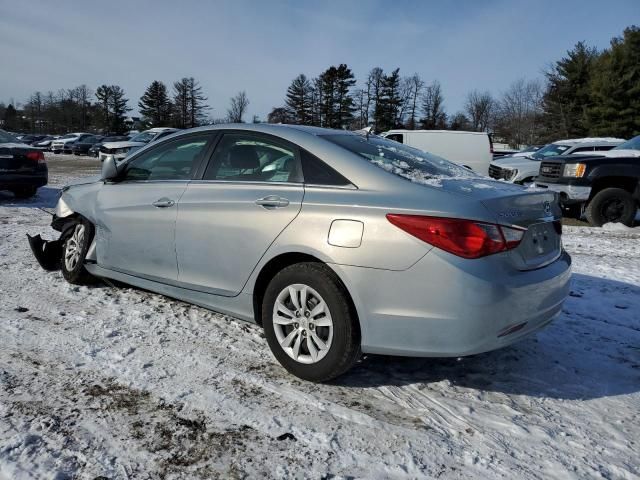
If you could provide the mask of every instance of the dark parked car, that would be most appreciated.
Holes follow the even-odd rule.
[[[28,145],[32,145],[37,142],[44,140],[45,136],[47,135],[33,134],[29,134],[21,136],[20,141],[21,142]]]
[[[90,147],[88,151],[88,155],[95,157],[99,157],[100,148],[104,143],[113,142],[118,142],[125,141],[129,140],[129,136],[125,135],[123,136],[113,136],[103,137],[99,142],[95,143]]]
[[[85,137],[75,142],[71,146],[71,150],[74,155],[87,155],[90,149],[97,143],[101,143],[104,137],[100,136],[88,136],[90,137]]]
[[[42,150],[21,143],[13,136],[0,129],[0,190],[8,190],[12,192],[19,198],[27,198],[35,195],[38,188],[47,184],[48,180],[48,170]]]

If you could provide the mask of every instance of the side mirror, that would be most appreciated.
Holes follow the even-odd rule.
[[[101,175],[101,180],[111,180],[116,178],[119,173],[116,164],[115,160],[113,156],[109,156],[103,161]]]

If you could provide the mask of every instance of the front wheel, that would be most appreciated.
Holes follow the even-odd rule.
[[[632,195],[625,190],[618,188],[605,188],[596,194],[587,205],[585,213],[590,224],[594,226],[601,226],[607,223],[622,223],[628,226],[633,226],[637,210],[637,205]]]
[[[328,381],[344,373],[356,362],[360,355],[360,337],[357,319],[349,300],[348,294],[333,271],[325,265],[314,263],[300,263],[285,268],[274,277],[266,289],[262,306],[262,319],[266,337],[271,350],[276,358],[289,372],[302,379],[317,382]]]
[[[95,278],[85,268],[84,263],[90,245],[94,235],[94,228],[92,224],[84,219],[79,219],[75,224],[68,232],[63,242],[61,264],[61,270],[64,277],[69,283],[81,285],[89,284],[93,282]]]

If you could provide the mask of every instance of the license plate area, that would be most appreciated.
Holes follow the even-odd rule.
[[[522,257],[524,270],[539,267],[556,259],[561,254],[561,236],[553,222],[543,222],[530,225],[529,226],[518,248],[518,252]]]

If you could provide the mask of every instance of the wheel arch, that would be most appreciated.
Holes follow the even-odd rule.
[[[265,291],[269,283],[277,273],[289,266],[299,263],[309,262],[325,265],[331,270],[346,293],[351,310],[357,320],[358,333],[361,338],[362,327],[353,296],[346,284],[337,271],[322,260],[312,254],[299,252],[287,252],[275,256],[265,263],[260,270],[253,285],[253,306],[255,322],[262,327],[262,303]]]
[[[592,190],[589,199],[590,202],[596,194],[607,188],[620,188],[630,193],[638,203],[640,200],[640,178],[636,177],[622,176],[603,176],[594,180],[592,184]]]

